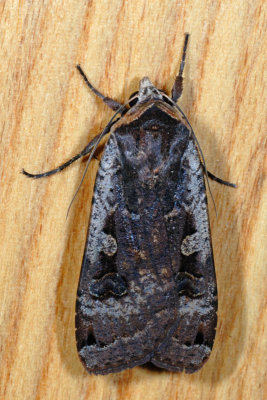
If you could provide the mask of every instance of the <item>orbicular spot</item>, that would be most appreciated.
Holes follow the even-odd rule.
[[[111,296],[121,297],[127,293],[127,289],[126,284],[123,278],[117,273],[110,273],[105,275],[101,278],[92,282],[90,286],[89,291],[90,295],[96,298],[101,298]]]
[[[200,236],[198,232],[196,232],[192,234],[185,237],[182,242],[181,247],[181,251],[183,255],[188,256],[200,250],[201,250],[200,243]]]
[[[103,236],[102,243],[102,250],[105,254],[109,256],[113,256],[117,251],[117,243],[115,239],[112,235],[108,234],[104,234]]]

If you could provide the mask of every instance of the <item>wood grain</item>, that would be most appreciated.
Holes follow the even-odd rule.
[[[1,252],[0,287],[1,291],[1,342],[0,393],[1,399],[139,400],[238,399],[262,400],[267,398],[266,272],[267,202],[266,170],[266,76],[263,69],[266,56],[266,4],[263,0],[245,1],[200,0],[184,1],[164,0],[144,1],[109,0],[71,1],[6,1],[0,3],[0,62],[1,190],[0,228]],[[105,126],[113,113],[89,92],[75,69],[77,63],[81,64],[93,84],[104,93],[122,102],[138,87],[139,80],[146,75],[160,88],[170,91],[179,65],[185,31],[191,33],[185,71],[184,93],[179,103],[191,122],[201,144],[209,170],[224,179],[239,183],[236,190],[210,182],[217,207],[218,219],[210,202],[211,225],[219,292],[219,320],[215,346],[209,361],[200,371],[192,375],[172,373],[139,367],[121,373],[95,377],[87,374],[78,360],[74,335],[74,311],[76,292],[86,235],[93,184],[98,162],[94,160],[66,221],[66,211],[82,175],[85,163],[79,162],[60,174],[38,181],[29,180],[19,173],[22,167],[31,172],[39,172],[55,167],[76,153]]]

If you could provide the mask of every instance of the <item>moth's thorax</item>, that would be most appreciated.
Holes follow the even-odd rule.
[[[163,97],[160,91],[153,85],[148,77],[143,77],[145,78],[142,78],[139,85],[138,102],[142,103],[148,101],[152,99],[157,100],[161,100],[164,98]]]
[[[130,124],[135,121],[138,123],[142,124],[141,117],[149,110],[153,111],[154,115],[154,120],[158,120],[163,113],[167,118],[169,117],[171,118],[168,123],[175,120],[175,124],[182,122],[183,126],[184,124],[188,130],[191,131],[191,127],[183,117],[183,116],[177,108],[169,104],[164,100],[163,96],[159,93],[162,98],[154,98],[148,97],[142,102],[139,101],[133,106],[111,127],[110,132],[112,133],[116,131],[120,127],[126,126]]]

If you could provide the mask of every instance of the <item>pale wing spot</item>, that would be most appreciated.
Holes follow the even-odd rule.
[[[113,236],[104,234],[103,236],[102,243],[102,249],[105,254],[109,256],[110,256],[114,255],[117,251],[117,243],[114,237]]]
[[[181,251],[183,255],[188,256],[200,250],[201,250],[200,244],[201,244],[200,236],[198,232],[194,233],[194,234],[186,236],[183,240],[181,246]]]

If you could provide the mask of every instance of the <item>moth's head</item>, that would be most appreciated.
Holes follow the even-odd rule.
[[[134,97],[135,97],[130,104],[131,106],[137,103],[144,103],[151,100],[163,100],[163,96],[162,94],[163,92],[159,90],[153,85],[148,77],[145,77],[140,80],[139,86],[139,90],[138,92],[134,92],[130,97],[130,99]]]
[[[139,85],[138,100],[138,101],[143,103],[152,99],[154,100],[163,99],[163,97],[160,91],[153,85],[148,77],[143,77],[145,78],[142,78]]]

